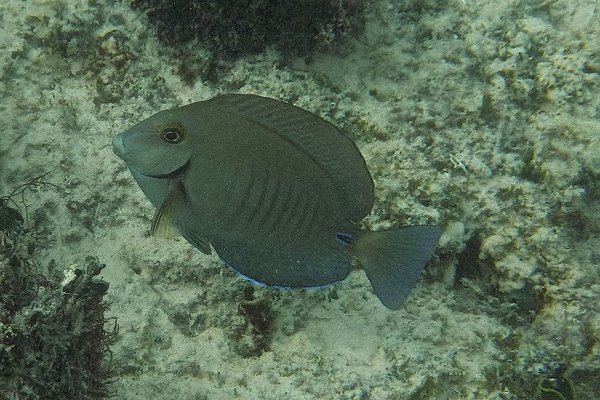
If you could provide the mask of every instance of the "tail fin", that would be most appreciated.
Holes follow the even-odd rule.
[[[360,261],[373,287],[375,293],[383,304],[390,309],[399,309],[416,283],[425,265],[433,254],[442,231],[439,226],[426,226],[411,226],[375,232],[371,231],[361,232],[354,246],[355,255]]]

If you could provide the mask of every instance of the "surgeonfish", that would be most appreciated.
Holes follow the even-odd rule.
[[[432,225],[410,226],[380,231],[361,230],[357,224],[370,212],[373,204],[373,182],[364,160],[355,144],[332,124],[307,111],[284,102],[254,95],[226,94],[207,100],[159,112],[113,138],[114,152],[123,159],[144,193],[157,209],[151,228],[151,233],[166,236],[178,233],[204,254],[211,254],[211,247],[225,263],[242,276],[258,284],[287,288],[306,288],[327,286],[348,277],[353,259],[362,265],[379,300],[389,309],[398,309],[409,294],[434,251],[441,233],[441,227]]]

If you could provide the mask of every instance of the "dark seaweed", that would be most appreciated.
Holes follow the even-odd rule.
[[[159,39],[168,45],[179,45],[194,40],[199,41],[209,49],[230,57],[236,57],[247,54],[256,54],[271,46],[289,55],[300,56],[308,56],[317,51],[334,48],[343,44],[349,38],[362,34],[365,22],[364,13],[366,0],[304,0],[300,1],[266,0],[242,1],[234,0],[135,0],[131,2],[131,7],[145,12]]]
[[[71,268],[69,278],[64,280],[54,262],[45,267],[33,260],[36,236],[23,226],[24,218],[18,210],[7,205],[13,198],[32,186],[52,185],[42,181],[43,175],[15,189],[9,196],[0,197],[0,322],[0,399],[59,399],[70,400],[103,399],[109,397],[108,385],[110,377],[110,351],[108,345],[116,334],[116,321],[105,319],[106,304],[103,299],[108,289],[108,283],[97,277],[105,266],[89,256],[83,263],[81,268]]]

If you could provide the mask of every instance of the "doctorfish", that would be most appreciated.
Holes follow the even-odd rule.
[[[226,94],[212,99],[162,111],[140,122],[112,139],[114,151],[124,161],[144,193],[157,209],[151,228],[151,233],[166,236],[178,233],[204,254],[210,254],[212,247],[223,262],[245,278],[259,284],[284,288],[306,288],[326,286],[347,278],[354,260],[363,267],[379,300],[390,309],[400,308],[434,251],[441,233],[440,227],[433,225],[410,226],[380,231],[361,230],[357,224],[370,212],[373,204],[373,182],[364,160],[355,144],[332,124],[307,111],[284,102],[254,95]]]

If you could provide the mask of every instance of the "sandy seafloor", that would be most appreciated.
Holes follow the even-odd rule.
[[[35,255],[42,264],[54,259],[66,268],[92,254],[108,265],[102,277],[110,283],[108,317],[118,317],[119,337],[112,347],[115,399],[523,399],[535,396],[537,381],[563,374],[573,385],[577,399],[600,398],[600,247],[600,3],[596,0],[538,0],[374,1],[369,7],[366,34],[338,55],[316,54],[312,63],[282,57],[274,51],[219,64],[215,82],[202,82],[211,57],[199,44],[189,45],[184,58],[158,42],[142,16],[123,3],[109,1],[7,0],[0,2],[0,195],[49,170],[46,179],[67,189],[63,192],[50,188],[27,193],[28,214],[47,215],[45,243]],[[220,265],[216,256],[204,256],[184,241],[147,237],[154,210],[111,148],[111,136],[162,109],[209,98],[223,92],[254,93],[290,101],[338,125],[358,143],[376,183],[376,206],[364,224],[373,229],[419,223],[441,223],[446,228],[438,250],[403,310],[392,312],[378,303],[363,272],[358,269],[334,288],[312,291],[255,290],[256,301],[271,305],[273,334],[262,344],[238,309],[248,283]],[[179,75],[182,65],[195,74]]]

